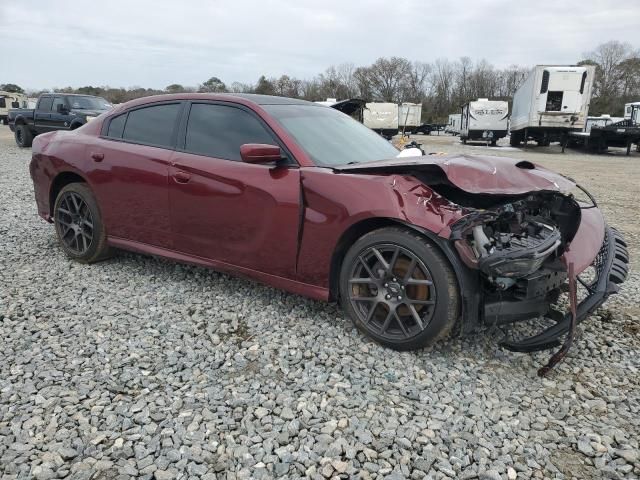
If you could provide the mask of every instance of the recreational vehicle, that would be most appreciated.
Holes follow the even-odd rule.
[[[8,110],[15,108],[28,108],[27,100],[27,96],[23,94],[19,93],[14,93],[10,92],[0,91],[0,124],[7,125],[8,121]]]
[[[540,145],[547,145],[553,141],[563,141],[571,131],[582,131],[585,126],[591,95],[595,71],[595,66],[550,66],[540,65],[535,67],[514,95],[511,117],[511,146],[517,146],[522,142],[532,138]]]
[[[476,101],[469,102],[462,107],[460,134],[461,140],[465,143],[469,140],[480,140],[488,142],[492,145],[496,145],[497,140],[506,136],[508,129],[508,102],[504,101],[491,101],[485,98],[481,98]]]
[[[451,133],[454,135],[460,134],[461,114],[450,114],[448,117],[448,123],[446,129],[445,127],[445,132]]]
[[[399,106],[394,103],[383,103],[374,102],[370,103],[366,103],[363,114],[363,121],[364,125],[386,137],[390,137],[397,134],[399,129]]]

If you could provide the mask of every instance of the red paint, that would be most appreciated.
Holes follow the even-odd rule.
[[[105,224],[109,243],[117,247],[171,258],[246,276],[289,291],[319,299],[328,299],[331,260],[340,239],[349,228],[360,222],[380,218],[412,224],[448,238],[450,225],[462,216],[462,210],[410,175],[384,172],[384,166],[420,164],[436,165],[447,174],[452,183],[471,192],[498,193],[519,193],[538,190],[562,190],[574,184],[562,177],[537,166],[533,170],[520,168],[514,160],[491,157],[422,157],[418,160],[401,159],[362,166],[362,171],[340,172],[315,166],[306,154],[262,107],[248,99],[225,95],[199,94],[179,94],[134,100],[72,132],[39,135],[34,141],[31,171],[39,214],[47,220],[51,212],[50,195],[54,180],[61,174],[72,173],[81,176],[96,195]],[[171,100],[214,100],[240,104],[251,109],[268,124],[299,166],[277,166],[273,164],[237,162],[100,138],[103,120],[134,106]],[[578,267],[592,260],[602,241],[602,217],[597,209],[585,210],[583,223],[567,255]],[[275,147],[245,148],[245,156],[275,155]]]

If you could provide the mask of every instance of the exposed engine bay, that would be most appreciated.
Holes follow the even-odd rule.
[[[531,275],[544,266],[557,270],[561,269],[558,260],[577,231],[581,214],[580,207],[572,197],[555,192],[544,192],[529,195],[488,208],[480,210],[467,207],[471,211],[453,226],[451,237],[463,261],[468,267],[480,270],[489,284],[502,291],[507,290],[515,285],[517,280]]]

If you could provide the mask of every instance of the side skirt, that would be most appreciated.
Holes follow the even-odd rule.
[[[150,245],[117,237],[109,236],[106,242],[111,246],[119,249],[166,258],[179,262],[210,268],[214,270],[257,281],[272,287],[317,300],[328,301],[329,297],[329,290],[325,288],[254,270],[247,268],[205,258],[191,255],[160,247]]]

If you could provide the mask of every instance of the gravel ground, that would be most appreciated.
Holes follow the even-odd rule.
[[[639,384],[640,324],[638,263],[620,295],[610,300],[584,327],[576,346],[548,379],[538,379],[536,369],[548,359],[548,352],[531,355],[506,352],[496,346],[504,332],[496,330],[445,341],[426,351],[400,353],[382,348],[359,335],[336,306],[313,301],[207,270],[124,252],[98,265],[84,266],[66,259],[57,246],[53,228],[37,217],[28,170],[30,151],[16,149],[6,127],[0,127],[0,364],[0,478],[30,478],[117,479],[329,477],[390,478],[637,478],[640,474],[640,393]],[[640,156],[561,154],[553,147],[520,152],[505,146],[489,150],[493,153],[523,156],[572,175],[596,194],[610,221],[625,233],[635,260],[640,256],[637,206],[640,180]],[[423,138],[427,150],[486,152],[485,148],[459,145],[453,137]]]

